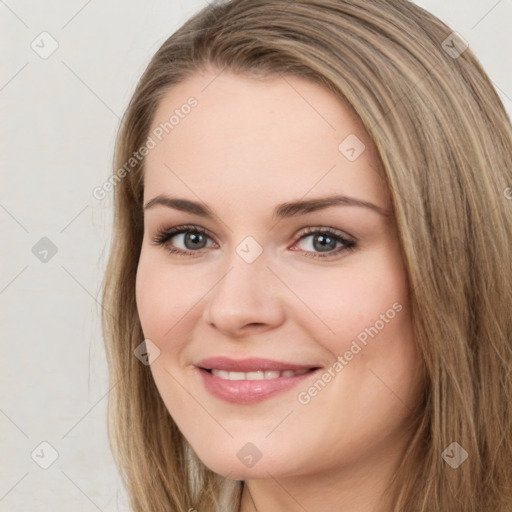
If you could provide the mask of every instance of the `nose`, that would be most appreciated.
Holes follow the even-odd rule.
[[[233,250],[228,269],[219,279],[217,283],[206,297],[208,302],[205,308],[204,317],[207,323],[221,332],[227,337],[234,338],[257,331],[261,332],[278,327],[284,321],[285,311],[283,301],[284,287],[267,266],[267,260],[264,252],[254,261],[248,263]]]

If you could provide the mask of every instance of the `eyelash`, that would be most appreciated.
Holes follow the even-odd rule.
[[[159,230],[152,241],[155,245],[162,246],[170,253],[182,256],[188,256],[195,257],[199,256],[200,250],[195,251],[179,249],[166,245],[170,239],[179,234],[188,233],[202,234],[211,238],[207,231],[203,227],[192,225],[184,225],[166,229]],[[337,242],[342,243],[345,247],[324,254],[320,253],[316,253],[309,251],[299,251],[308,257],[325,259],[330,258],[340,253],[354,250],[356,246],[356,242],[347,238],[331,228],[310,227],[306,229],[304,233],[298,238],[297,242],[313,234],[321,234],[330,236]]]

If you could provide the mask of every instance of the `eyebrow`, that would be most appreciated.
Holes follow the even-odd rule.
[[[386,218],[390,218],[392,213],[370,202],[342,195],[334,195],[325,197],[309,199],[303,199],[280,204],[275,207],[273,213],[273,219],[278,220],[294,217],[335,206],[355,206],[365,208],[375,212]],[[175,198],[164,195],[159,195],[145,203],[144,210],[147,210],[159,205],[175,209],[197,215],[206,218],[213,219],[215,216],[213,212],[206,204],[181,198]]]

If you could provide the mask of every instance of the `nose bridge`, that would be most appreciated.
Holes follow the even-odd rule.
[[[226,271],[208,295],[207,320],[218,328],[234,331],[241,328],[247,324],[265,324],[272,325],[280,321],[282,313],[279,298],[275,292],[275,284],[271,281],[276,279],[267,267],[268,261],[267,253],[259,242],[253,236],[247,236],[235,247],[226,259],[225,264]]]
[[[218,299],[235,304],[240,301],[246,304],[256,303],[265,298],[270,272],[267,267],[268,261],[267,254],[264,250],[262,245],[252,236],[247,236],[237,245],[233,247],[226,259],[225,264],[226,271],[221,279],[215,287],[213,295]]]

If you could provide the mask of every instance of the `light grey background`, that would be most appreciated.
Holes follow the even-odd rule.
[[[92,191],[110,176],[114,141],[118,123],[138,79],[153,53],[197,9],[206,5],[205,0],[117,1],[82,0],[43,2],[0,1],[0,30],[3,52],[0,66],[1,162],[0,224],[2,233],[0,279],[1,348],[0,389],[0,511],[108,512],[129,510],[109,448],[106,433],[108,376],[100,325],[100,282],[106,262],[112,215],[111,193],[102,201],[93,198]],[[512,115],[512,30],[512,0],[425,0],[417,3],[441,18],[467,41],[492,79],[508,111]],[[46,236],[58,251],[34,255],[33,247]],[[39,35],[46,30],[59,46],[49,58],[41,58],[31,45],[41,53],[51,49],[51,38]],[[51,463],[51,448],[41,442],[48,442],[59,456],[47,470],[37,463]],[[45,250],[37,245],[35,252]]]

